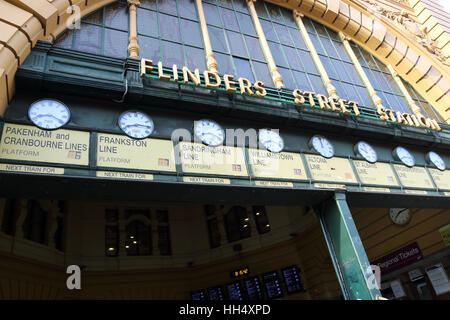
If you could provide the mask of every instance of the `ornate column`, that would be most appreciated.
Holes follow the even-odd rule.
[[[47,200],[49,201],[44,201],[41,203],[41,207],[46,211],[48,212],[47,226],[46,230],[48,230],[48,246],[54,248],[56,247],[55,236],[58,227],[57,218],[62,215],[61,214],[58,205],[57,201],[53,200]]]
[[[259,40],[262,50],[268,64],[272,79],[276,87],[279,88],[285,87],[283,83],[282,77],[276,65],[272,55],[266,39],[261,25],[254,6],[254,2],[257,0],[247,0],[247,2],[251,15]]]
[[[400,90],[405,97],[412,112],[416,115],[422,115],[422,113],[421,109],[415,102],[412,98],[401,79],[397,71],[393,70],[395,69],[390,65],[387,66],[394,79]]]
[[[127,0],[128,2],[130,22],[129,31],[130,29],[129,40],[128,51],[130,59],[131,58],[139,58],[139,47],[137,33],[137,9],[140,5],[140,1],[138,0]]]
[[[373,102],[376,107],[383,106],[383,103],[381,99],[371,84],[366,74],[356,56],[349,42],[350,38],[342,33],[343,32],[339,32],[339,35],[349,56],[355,67],[362,80],[368,91]]]
[[[213,52],[210,40],[206,22],[203,8],[201,0],[195,0],[195,1],[197,8],[203,39],[204,46],[205,50],[205,55],[207,70],[216,73],[218,73],[218,65]]]
[[[299,28],[301,34],[310,52],[315,65],[319,72],[326,89],[329,96],[333,98],[338,98],[336,89],[333,85],[331,80],[330,80],[326,71],[314,46],[304,25],[302,20],[303,14],[297,10],[293,11],[294,18]]]

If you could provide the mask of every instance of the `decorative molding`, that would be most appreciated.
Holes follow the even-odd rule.
[[[423,46],[429,53],[434,54],[437,59],[445,65],[450,66],[450,57],[446,57],[439,47],[437,41],[433,40],[429,34],[428,28],[419,24],[413,19],[409,13],[404,10],[398,11],[391,11],[380,5],[377,1],[371,0],[361,0],[369,5],[367,10],[379,17],[382,16],[394,22],[394,25],[405,31],[415,39],[417,43]]]

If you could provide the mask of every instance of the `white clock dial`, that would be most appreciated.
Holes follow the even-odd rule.
[[[330,158],[334,156],[334,148],[332,144],[325,137],[318,135],[316,135],[312,137],[310,141],[310,145],[320,154],[324,157],[326,158]]]
[[[415,165],[415,159],[413,155],[406,149],[402,147],[396,147],[394,150],[394,154],[395,158],[396,158],[402,162],[407,166],[412,167]]]
[[[446,169],[446,165],[443,159],[437,153],[433,152],[429,152],[426,156],[427,161],[432,164],[437,168],[442,171]]]
[[[363,141],[361,141],[356,144],[356,151],[367,161],[371,163],[375,163],[377,160],[377,154],[374,148],[369,144]]]
[[[262,145],[268,150],[272,152],[277,153],[282,151],[284,147],[284,142],[281,136],[275,131],[268,129],[260,129],[259,132],[259,140]]]
[[[138,111],[126,111],[120,115],[118,123],[121,130],[125,132],[128,136],[137,139],[143,139],[151,135],[154,129],[154,125],[153,121],[149,116],[142,112]]]
[[[406,208],[391,208],[389,214],[391,219],[394,223],[399,225],[403,225],[407,224],[410,220],[411,217],[410,210]]]
[[[43,99],[35,102],[30,106],[28,111],[28,115],[30,119],[34,124],[40,128],[50,130],[59,128],[65,125],[69,121],[70,117],[70,112],[67,106],[61,102],[56,100],[50,99]]]
[[[211,146],[217,146],[223,144],[225,136],[225,132],[219,124],[211,120],[206,119],[202,119],[194,122],[194,133],[196,137],[197,137],[204,143]]]

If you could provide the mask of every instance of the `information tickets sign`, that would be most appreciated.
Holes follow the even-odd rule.
[[[319,155],[311,155],[307,154],[305,157],[307,161],[307,164],[313,180],[320,181],[327,181],[339,183],[357,183],[357,180],[355,176],[354,172],[348,159],[344,158],[335,158],[327,159]]]
[[[441,171],[441,170],[433,168],[429,168],[429,171],[436,185],[439,189],[446,190],[450,190],[450,170]]]
[[[404,187],[414,188],[418,188],[433,189],[433,184],[431,180],[424,167],[412,167],[412,168],[402,165],[395,164],[394,167],[401,182]]]
[[[5,123],[2,134],[0,145],[0,159],[6,159],[66,164],[79,165],[88,165],[89,159],[89,144],[90,132],[85,132],[72,130],[60,129],[52,131],[43,130],[33,126]]]
[[[369,185],[397,186],[399,186],[391,165],[388,163],[384,163],[378,162],[373,164],[366,161],[358,160],[354,160],[353,162],[358,174],[362,184]]]
[[[181,142],[176,146],[179,152],[182,169],[183,172],[189,173],[236,176],[248,176],[247,171],[244,153],[244,150],[241,148],[225,146],[210,147],[199,143]]]
[[[300,154],[287,152],[274,153],[264,150],[249,149],[248,152],[251,169],[254,176],[262,178],[274,178],[294,180],[307,180],[308,178]]]
[[[159,171],[176,172],[174,156],[173,145],[172,140],[164,140],[147,138],[142,140],[133,139],[122,135],[106,134],[99,133],[97,140],[97,166],[145,170]]]

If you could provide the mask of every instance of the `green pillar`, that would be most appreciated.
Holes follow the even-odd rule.
[[[374,300],[381,296],[381,294],[376,284],[375,277],[371,270],[369,262],[349,209],[344,192],[336,192],[332,199],[324,202],[317,210],[320,222],[329,250],[339,282],[346,300]]]

